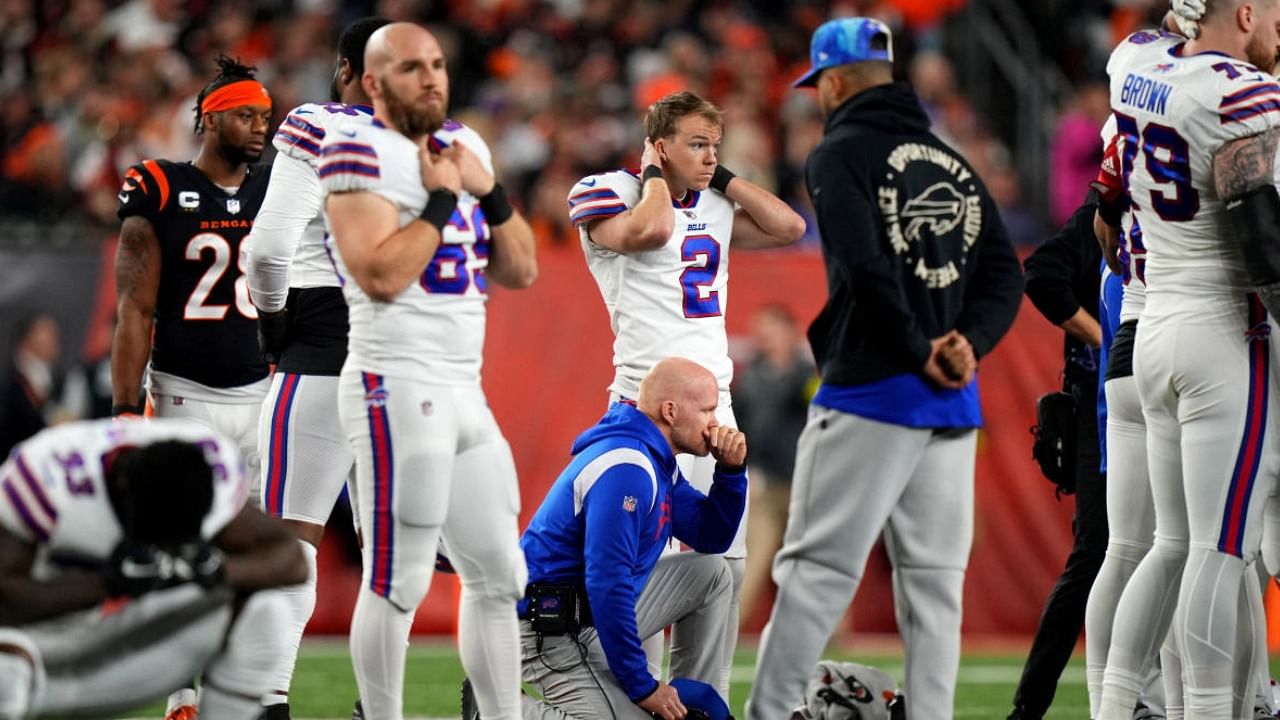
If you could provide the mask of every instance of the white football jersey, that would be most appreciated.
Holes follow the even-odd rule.
[[[622,254],[594,243],[590,235],[590,223],[608,218],[634,207],[640,198],[642,186],[639,176],[631,171],[617,171],[585,177],[574,186],[568,197],[570,221],[577,227],[590,270],[601,290],[615,336],[614,351],[615,378],[609,390],[629,399],[637,399],[640,381],[656,363],[669,356],[681,356],[699,363],[715,374],[723,397],[727,395],[734,367],[728,355],[725,317],[728,301],[729,249],[735,210],[734,203],[717,190],[688,191],[683,199],[673,201],[675,220],[673,234],[664,246],[655,250]]]
[[[475,197],[464,191],[459,196],[456,210],[442,233],[442,242],[420,278],[389,303],[372,301],[351,278],[331,237],[326,240],[334,259],[350,312],[348,362],[365,372],[450,384],[479,382],[485,329],[486,277],[491,231]],[[416,219],[427,203],[428,195],[422,184],[417,146],[409,138],[374,121],[374,125],[352,125],[329,131],[321,149],[320,177],[325,193],[373,192],[392,202],[399,214],[401,228]],[[474,130],[448,120],[431,140],[438,149],[460,139],[492,173],[491,152]]]
[[[331,127],[347,124],[371,124],[373,119],[371,107],[332,102],[324,104],[306,103],[292,110],[278,128],[272,142],[281,155],[307,163],[313,171],[310,175],[293,179],[297,183],[307,183],[309,187],[291,187],[289,194],[296,201],[315,201],[315,208],[308,208],[315,216],[307,225],[297,245],[290,269],[289,286],[298,288],[333,287],[339,285],[334,267],[324,243],[325,231],[320,202],[322,195],[318,173],[320,165],[320,147]]]
[[[69,423],[49,428],[17,446],[0,470],[0,527],[13,535],[38,546],[37,563],[40,572],[57,567],[49,558],[71,558],[88,561],[106,561],[124,535],[106,487],[106,461],[116,449],[148,445],[157,441],[177,440],[195,443],[203,449],[214,475],[214,498],[201,526],[201,536],[207,540],[216,536],[244,507],[249,489],[244,463],[233,442],[203,425],[182,419],[121,418]]]
[[[1133,212],[1125,211],[1122,216],[1118,242],[1119,246],[1118,258],[1124,269],[1121,276],[1122,286],[1122,300],[1119,318],[1122,323],[1139,318],[1146,303],[1145,269],[1147,258],[1147,251],[1143,241],[1141,225],[1134,222]],[[1108,118],[1101,133],[1102,143],[1104,150],[1116,135],[1116,120],[1114,115]],[[1124,140],[1122,136],[1118,140],[1120,152],[1123,153]]]
[[[1240,252],[1225,234],[1227,221],[1224,206],[1214,189],[1212,159],[1217,150],[1231,141],[1260,133],[1280,123],[1280,87],[1273,78],[1247,63],[1217,53],[1185,54],[1185,41],[1175,36],[1154,32],[1136,32],[1127,38],[1113,51],[1108,65],[1112,107],[1123,142],[1122,169],[1132,203],[1133,224],[1138,228],[1137,240],[1148,252],[1143,274],[1147,285],[1147,316],[1204,307],[1206,298],[1228,298],[1235,302],[1252,290]]]

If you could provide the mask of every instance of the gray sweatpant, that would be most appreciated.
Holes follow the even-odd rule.
[[[871,549],[883,530],[887,553],[892,565],[896,617],[906,650],[905,687],[909,717],[951,720],[959,660],[962,589],[972,539],[976,431],[918,429],[879,422],[815,405],[798,444],[788,523],[782,548],[774,561],[773,578],[779,589],[771,615],[762,637],[755,682],[746,711],[748,720],[778,720],[802,703],[807,678],[856,592]]]
[[[639,637],[644,638],[672,625],[670,669],[672,677],[685,677],[716,685],[721,674],[721,643],[729,611],[731,580],[728,566],[723,557],[689,553],[663,555],[637,601],[636,616]],[[580,632],[576,642],[569,636],[544,637],[539,651],[537,638],[528,621],[521,621],[522,678],[543,696],[544,702],[525,695],[521,711],[525,720],[651,720],[650,715],[632,702],[611,673],[596,631],[590,627]]]
[[[0,646],[14,646],[34,660],[34,667],[11,653],[0,652],[0,717],[75,717],[110,716],[165,697],[169,693],[190,684],[197,675],[203,675],[205,684],[200,704],[200,718],[211,720],[251,720],[261,713],[259,699],[268,689],[272,671],[285,661],[288,649],[261,639],[285,617],[284,597],[272,591],[261,591],[248,598],[236,616],[233,612],[234,593],[228,588],[206,591],[192,583],[148,593],[107,614],[95,608],[16,628],[0,628]]]

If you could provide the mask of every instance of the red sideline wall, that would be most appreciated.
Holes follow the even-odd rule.
[[[1046,594],[1060,571],[1071,545],[1071,498],[1058,502],[1030,459],[1030,435],[1035,397],[1057,386],[1061,365],[1061,333],[1025,303],[1010,333],[982,364],[980,378],[985,427],[980,438],[977,471],[975,539],[965,595],[965,632],[980,634],[1024,634],[1033,632]],[[568,460],[572,439],[601,415],[607,402],[606,388],[612,377],[612,337],[599,293],[577,250],[542,251],[539,278],[532,288],[517,293],[496,288],[491,299],[484,379],[489,401],[513,449],[522,487],[522,524],[526,524],[548,487]],[[753,310],[767,303],[783,303],[807,324],[825,300],[825,277],[820,257],[800,252],[734,252],[731,260],[729,333],[746,334]],[[895,629],[887,561],[879,554],[872,557],[847,625],[860,631],[887,632]],[[358,578],[335,563],[325,562],[322,552],[321,599],[310,632],[346,633]],[[456,579],[437,574],[430,595],[419,612],[414,631],[451,633],[455,627]],[[767,607],[750,623],[758,629],[767,617]]]

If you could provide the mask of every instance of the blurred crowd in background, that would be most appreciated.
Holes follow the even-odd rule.
[[[429,0],[0,0],[0,215],[44,219],[76,217],[110,230],[123,169],[146,157],[181,159],[195,156],[193,98],[213,74],[213,58],[221,52],[255,66],[274,98],[276,121],[300,101],[328,99],[336,35],[348,21],[369,14],[428,23],[450,54],[453,116],[475,127],[492,145],[503,181],[520,201],[544,246],[576,245],[576,232],[568,225],[564,199],[573,182],[585,174],[636,162],[643,141],[638,116],[651,101],[675,89],[690,88],[716,101],[728,117],[721,157],[726,166],[777,192],[811,219],[802,175],[805,156],[823,132],[813,93],[793,91],[789,84],[806,67],[810,31],[832,15],[877,16],[893,26],[900,74],[915,83],[941,135],[970,159],[1006,210],[1006,221],[1019,244],[1036,244],[1083,196],[1081,180],[1098,165],[1097,131],[1108,109],[1102,71],[1111,44],[1166,5],[1160,0],[1012,3],[1028,15],[1045,49],[1080,90],[1060,111],[1060,128],[1052,148],[1051,208],[1027,207],[1006,146],[959,87],[944,48],[949,18],[966,10],[967,0],[459,0],[436,2]],[[817,247],[816,229],[811,229],[800,247]]]

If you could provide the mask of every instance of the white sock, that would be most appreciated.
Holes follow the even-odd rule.
[[[1181,589],[1183,621],[1173,630],[1179,634],[1182,653],[1186,716],[1200,720],[1229,720],[1234,717],[1232,683],[1236,666],[1243,664],[1247,681],[1252,669],[1252,626],[1241,628],[1249,641],[1245,647],[1239,647],[1237,631],[1240,622],[1249,623],[1249,617],[1240,617],[1240,601],[1261,604],[1260,593],[1254,598],[1243,599],[1245,564],[1241,558],[1199,547],[1193,547],[1188,558]]]
[[[403,720],[402,704],[406,654],[414,613],[400,610],[385,598],[372,592],[368,587],[362,587],[357,600],[350,631],[350,646],[353,664],[365,716],[382,720]]]
[[[27,659],[10,653],[0,652],[0,720],[20,720],[28,715],[33,682],[33,667]]]
[[[1137,703],[1142,683],[1140,677],[1108,665],[1104,679],[1098,720],[1130,720]]]
[[[508,598],[491,598],[470,590],[463,586],[458,623],[459,649],[462,663],[474,690],[481,717],[485,720],[518,720],[521,716],[520,690],[521,672],[521,655],[519,625],[514,603]]]
[[[288,661],[289,650],[283,642],[279,629],[286,624],[289,613],[287,601],[278,590],[260,590],[249,596],[235,618],[221,650],[204,672],[199,711],[201,720],[255,720],[262,712],[261,699],[269,692],[268,684],[272,678],[277,677]]]
[[[198,716],[200,720],[257,720],[262,712],[262,706],[256,698],[239,695],[220,688],[212,684],[204,684],[200,690]]]
[[[296,663],[301,640],[306,626],[314,610],[316,602],[316,565],[317,548],[301,538],[298,542],[308,566],[308,579],[302,583],[282,588],[278,591],[285,599],[288,605],[289,617],[286,623],[278,630],[283,636],[282,642],[289,647],[289,661],[272,680],[269,691],[262,699],[262,706],[286,703]]]

